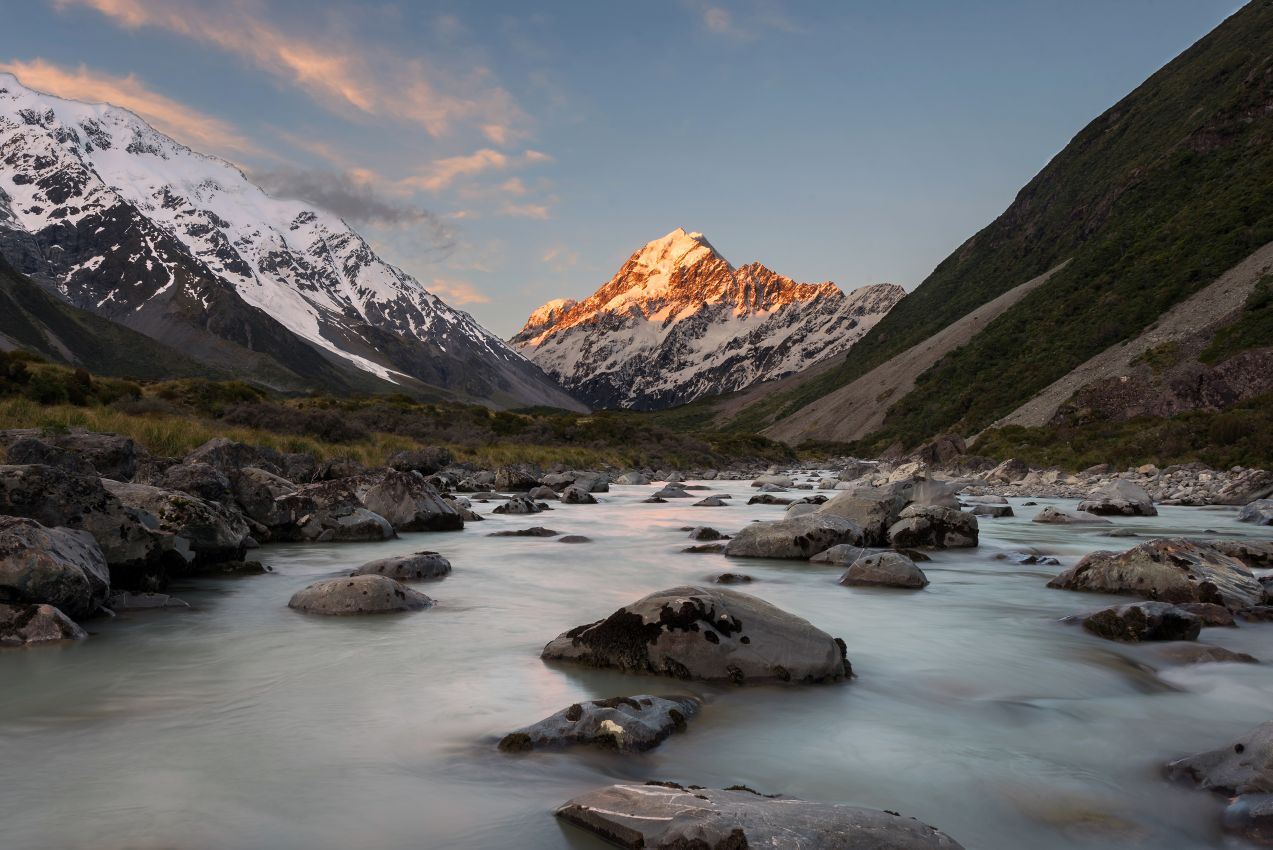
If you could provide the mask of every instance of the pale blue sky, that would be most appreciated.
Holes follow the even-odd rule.
[[[30,85],[68,96],[119,101],[192,147],[232,159],[275,191],[327,204],[370,237],[385,256],[504,336],[516,331],[532,308],[551,298],[585,296],[610,277],[632,250],[678,226],[703,231],[735,265],[756,260],[801,281],[833,280],[846,289],[887,280],[913,288],[958,244],[997,215],[1016,193],[1081,127],[1239,7],[1235,0],[894,0],[819,2],[768,0],[667,0],[663,2],[476,2],[326,3],[308,0],[3,0],[0,64]]]

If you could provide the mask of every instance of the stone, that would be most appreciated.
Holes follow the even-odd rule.
[[[186,463],[206,463],[218,469],[232,479],[234,473],[247,467],[263,469],[274,474],[280,474],[285,460],[280,453],[271,449],[253,446],[219,437],[210,440],[188,454],[185,459]]]
[[[936,505],[924,506],[912,504],[901,511],[898,521],[888,528],[888,542],[895,547],[918,548],[970,548],[978,545],[979,531],[976,517],[969,513],[953,508]]]
[[[794,487],[795,483],[793,479],[784,475],[764,475],[755,479],[751,484],[752,487],[761,488],[769,486],[785,489]]]
[[[704,526],[697,526],[689,530],[689,539],[699,541],[715,541],[729,538],[716,529]]]
[[[439,579],[444,577],[452,571],[452,566],[449,560],[436,552],[424,551],[411,554],[393,556],[372,561],[357,568],[351,575],[380,575],[399,581],[409,581]]]
[[[1141,602],[1112,607],[1084,616],[1081,621],[1084,629],[1100,637],[1123,642],[1160,641],[1191,641],[1197,638],[1202,625],[1200,618],[1174,605],[1161,602]]]
[[[614,481],[615,484],[628,486],[637,485],[647,485],[651,483],[648,477],[638,472],[629,472],[621,475]]]
[[[865,551],[863,547],[849,544],[838,544],[809,558],[810,563],[822,563],[843,566],[851,565],[859,559]]]
[[[700,507],[721,507],[728,506],[728,502],[719,496],[710,496],[692,504],[693,506]]]
[[[988,504],[978,504],[973,506],[971,513],[975,516],[983,516],[991,518],[1003,518],[1012,517],[1015,515],[1012,508],[1008,505]]]
[[[652,496],[643,500],[642,499],[643,503],[658,504],[662,504],[667,502],[667,500],[663,498],[656,496]]]
[[[1069,512],[1050,506],[1046,506],[1031,520],[1036,523],[1055,524],[1111,524],[1110,521],[1101,517],[1083,512]]]
[[[1259,663],[1255,657],[1245,653],[1235,652],[1226,648],[1212,645],[1186,642],[1187,643],[1168,643],[1158,648],[1156,654],[1169,662],[1185,665],[1208,663]]]
[[[723,553],[725,550],[725,543],[709,543],[701,544],[684,548],[682,551],[686,553]]]
[[[1238,515],[1238,521],[1260,525],[1273,525],[1273,499],[1259,499],[1244,506]]]
[[[882,586],[912,589],[920,589],[927,586],[929,582],[924,572],[905,556],[895,552],[881,552],[864,556],[854,561],[839,579],[839,584],[847,586]]]
[[[750,497],[747,503],[749,505],[759,504],[766,505],[791,505],[794,501],[792,498],[775,496],[769,493],[760,493],[760,494]]]
[[[541,526],[536,526],[531,528],[516,530],[506,530],[489,533],[487,537],[556,537],[561,533]]]
[[[1233,613],[1222,605],[1211,603],[1180,603],[1177,607],[1198,617],[1202,622],[1202,627],[1232,627],[1236,625]]]
[[[1230,744],[1220,748],[1177,760],[1167,765],[1167,774],[1171,779],[1188,781],[1204,789],[1229,797],[1246,794],[1264,794],[1273,792],[1273,722],[1265,722]]]
[[[95,614],[109,594],[110,576],[105,557],[93,536],[87,532],[63,528],[48,528],[29,518],[0,516],[0,602],[22,605],[50,605],[71,617],[79,618]]]
[[[678,486],[668,486],[653,493],[651,499],[656,498],[662,500],[673,498],[691,498],[691,494],[684,489]]]
[[[231,486],[228,477],[212,465],[200,462],[176,464],[167,468],[150,483],[167,490],[178,491],[211,502],[226,502],[231,496]]]
[[[185,540],[198,565],[230,560],[241,560],[246,552],[249,527],[237,510],[228,509],[223,505],[201,499],[188,493],[140,484],[102,480],[105,488],[124,505],[149,514],[157,518],[160,529]]]
[[[1078,511],[1098,515],[1154,516],[1158,513],[1149,494],[1140,486],[1130,480],[1118,478],[1113,480],[1096,491],[1089,498],[1078,505]]]
[[[1211,539],[1197,542],[1209,546],[1241,562],[1249,569],[1264,569],[1273,568],[1273,541],[1267,540],[1237,539]]]
[[[19,438],[8,446],[6,455],[8,464],[41,464],[65,470],[72,473],[97,477],[99,473],[88,460],[76,453],[32,436]]]
[[[1014,483],[1026,477],[1030,471],[1029,467],[1025,462],[1015,459],[1010,459],[1004,461],[986,474],[984,480],[1002,483]]]
[[[728,585],[733,584],[751,583],[753,579],[750,575],[728,572],[717,575],[713,580],[715,583]]]
[[[682,586],[652,593],[604,619],[569,630],[547,644],[540,656],[546,660],[562,660],[595,667],[739,684],[836,682],[852,676],[843,642],[833,638],[806,621],[757,598],[731,590],[690,586]]]
[[[280,499],[296,491],[298,486],[278,475],[257,467],[245,467],[229,477],[234,498],[244,515],[256,523],[269,529],[293,525],[297,518],[295,510],[279,502]]]
[[[310,480],[316,482],[337,481],[366,474],[368,469],[353,459],[346,457],[337,457],[324,460],[318,463],[317,467]]]
[[[287,606],[304,613],[328,615],[378,614],[421,610],[434,604],[432,599],[390,578],[380,575],[359,575],[346,578],[327,579],[310,585],[294,594]]]
[[[493,483],[496,490],[508,492],[527,492],[541,483],[538,472],[525,465],[507,465],[496,468]]]
[[[111,595],[107,601],[107,607],[114,612],[135,610],[172,609],[191,609],[190,605],[181,599],[162,593],[137,593],[126,591],[122,591]]]
[[[569,544],[577,544],[590,543],[592,542],[591,538],[581,535],[566,535],[559,538],[557,542]]]
[[[78,640],[87,638],[87,633],[64,613],[54,606],[46,604],[14,604],[0,603],[0,647],[9,647],[63,640]]]
[[[557,491],[548,486],[541,485],[531,489],[526,496],[530,499],[537,500],[558,499]]]
[[[644,695],[594,700],[576,703],[536,723],[506,735],[499,743],[499,749],[506,752],[518,752],[575,745],[588,745],[624,752],[643,752],[656,747],[673,733],[685,730],[688,719],[697,713],[701,704],[697,698],[686,696],[661,697]]]
[[[399,451],[389,457],[387,463],[388,468],[401,472],[417,472],[426,476],[435,474],[448,466],[452,463],[452,456],[450,451],[444,447],[432,446],[423,448]]]
[[[908,500],[907,493],[895,486],[861,488],[840,492],[821,507],[819,513],[837,516],[847,519],[862,530],[864,546],[883,546],[887,544],[888,529],[897,521]]]
[[[561,500],[563,504],[574,504],[578,505],[589,504],[597,504],[596,498],[587,490],[576,485],[571,485],[564,490],[561,495]]]
[[[542,512],[543,509],[540,504],[526,497],[518,496],[512,498],[494,509],[494,513],[499,514],[530,514]]]
[[[380,476],[366,479],[355,486],[355,492],[364,508],[385,518],[395,531],[404,532],[461,530],[464,526],[464,520],[452,503],[442,498],[438,491],[418,473],[390,471]]]
[[[1263,587],[1241,563],[1213,549],[1179,538],[1165,538],[1148,541],[1121,553],[1099,551],[1091,553],[1049,582],[1048,587],[1082,591],[1130,594],[1153,600],[1171,603],[1203,602],[1219,604],[1231,610],[1259,605],[1264,595]]]
[[[863,531],[850,520],[835,515],[817,513],[775,521],[753,523],[743,528],[726,546],[725,552],[728,556],[805,560],[838,544],[863,545]]]
[[[917,820],[893,813],[838,804],[766,797],[741,786],[723,790],[685,787],[672,783],[653,783],[644,785],[613,785],[576,796],[556,811],[557,817],[623,848],[659,850],[746,850],[750,848],[821,848],[825,850],[963,850],[953,838]]]

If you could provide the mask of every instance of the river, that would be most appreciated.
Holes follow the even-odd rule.
[[[598,506],[564,505],[538,516],[491,516],[461,532],[411,535],[379,544],[267,546],[256,553],[275,573],[253,577],[188,581],[171,589],[194,609],[135,612],[85,623],[92,637],[74,644],[0,651],[0,844],[6,850],[219,850],[393,848],[598,848],[606,845],[552,818],[554,808],[580,792],[613,782],[663,779],[719,787],[741,782],[764,792],[902,811],[941,828],[972,850],[1142,847],[1169,850],[1228,846],[1218,830],[1219,800],[1162,780],[1160,766],[1169,759],[1221,745],[1273,715],[1273,624],[1205,630],[1200,639],[1269,660],[1269,664],[1173,666],[1157,659],[1153,646],[1126,646],[1097,639],[1058,618],[1118,600],[1045,588],[1060,567],[1022,566],[994,555],[1031,549],[1071,564],[1088,550],[1128,548],[1137,540],[1105,538],[1100,527],[1048,526],[1027,521],[1039,509],[1013,499],[1017,519],[982,519],[980,548],[934,553],[922,592],[838,587],[839,567],[683,553],[686,525],[710,524],[728,533],[752,520],[780,518],[783,507],[746,505],[747,482],[704,482],[737,503],[723,508],[641,503],[656,487],[613,487]],[[544,664],[538,650],[561,631],[601,617],[653,590],[705,580],[728,569],[755,577],[743,588],[845,639],[857,679],[832,686],[729,688]],[[580,700],[645,692],[699,694],[707,703],[687,731],[640,757],[581,750],[505,756],[494,748],[498,737]],[[440,550],[455,566],[449,578],[417,585],[439,604],[416,614],[345,619],[304,616],[285,607],[295,590],[378,557],[423,549]],[[1147,534],[1273,535],[1235,521],[1236,509],[1161,507],[1159,517],[1115,522]],[[488,532],[533,525],[591,537],[592,544],[566,545],[551,539],[487,537]]]

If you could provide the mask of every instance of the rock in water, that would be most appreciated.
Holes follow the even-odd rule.
[[[563,504],[597,504],[596,498],[585,488],[575,485],[571,485],[563,491],[560,498]]]
[[[90,616],[103,604],[109,594],[110,576],[105,558],[91,533],[63,528],[46,528],[32,519],[0,516],[0,601],[30,605],[48,604],[73,617]]]
[[[381,575],[359,575],[354,577],[331,579],[317,582],[297,592],[288,603],[289,607],[306,613],[327,615],[377,614],[421,610],[435,604],[431,598],[407,587],[399,582]]]
[[[699,541],[715,541],[725,539],[725,535],[723,535],[715,528],[703,526],[696,526],[691,529],[689,533],[689,539]]]
[[[543,508],[537,503],[527,497],[517,496],[510,499],[503,504],[495,508],[494,513],[499,514],[530,514],[542,512]]]
[[[77,640],[87,638],[87,633],[56,607],[47,604],[29,605],[22,604],[16,605],[0,603],[0,646],[15,646],[59,640]]]
[[[916,566],[912,560],[904,555],[894,552],[881,552],[862,557],[853,562],[839,580],[840,585],[853,586],[883,586],[913,589],[921,589],[930,583],[922,570]]]
[[[962,850],[962,846],[949,836],[921,822],[892,813],[843,805],[766,797],[748,789],[720,790],[684,787],[670,783],[640,785],[614,785],[580,795],[559,808],[556,816],[625,848],[656,850],[746,850],[752,848],[839,850]]]
[[[1108,608],[1086,616],[1081,620],[1084,629],[1096,635],[1107,639],[1125,642],[1160,641],[1192,641],[1198,637],[1202,624],[1202,619],[1177,606],[1161,602],[1142,602]]]
[[[863,546],[887,546],[887,531],[898,519],[908,500],[902,488],[895,486],[877,487],[868,487],[842,492],[831,499],[820,508],[820,513],[838,516],[849,520],[863,530]]]
[[[377,479],[368,480],[368,485],[354,488],[364,508],[388,520],[395,530],[409,532],[458,530],[463,528],[464,520],[451,503],[446,500],[418,473],[390,471]]]
[[[924,506],[913,504],[901,511],[898,521],[889,527],[887,534],[890,542],[894,547],[915,548],[922,547],[945,548],[969,548],[978,546],[979,527],[975,516],[957,509],[938,505]]]
[[[1238,521],[1262,525],[1273,525],[1273,499],[1260,499],[1252,502],[1243,507],[1238,516]]]
[[[1084,512],[1069,512],[1050,506],[1046,506],[1031,520],[1036,523],[1055,524],[1111,524],[1109,520]]]
[[[569,661],[597,667],[658,674],[683,679],[699,679],[749,684],[769,682],[816,683],[839,681],[852,676],[844,644],[805,621],[753,596],[726,589],[682,586],[651,594],[599,621],[574,628],[549,643],[540,656],[545,659]]]
[[[726,546],[725,553],[729,556],[805,560],[838,544],[863,545],[862,529],[849,520],[833,514],[814,513],[777,521],[752,523],[741,530]]]
[[[1133,482],[1125,479],[1115,479],[1092,494],[1089,498],[1078,505],[1078,511],[1099,515],[1154,516],[1158,513],[1149,494],[1142,488]]]
[[[144,485],[103,480],[105,488],[126,506],[149,513],[158,519],[160,530],[186,539],[198,565],[243,559],[250,531],[240,512],[183,492]]]
[[[381,575],[399,581],[426,580],[442,578],[451,572],[452,566],[448,559],[436,552],[426,551],[412,554],[389,557],[366,563],[355,570],[351,575]]]
[[[1169,603],[1205,602],[1223,605],[1231,610],[1259,605],[1264,595],[1263,587],[1240,562],[1213,549],[1181,538],[1168,538],[1148,541],[1122,553],[1099,551],[1091,553],[1048,583],[1049,588],[1110,593],[1124,593]]]
[[[499,743],[499,749],[510,752],[578,744],[588,744],[625,752],[646,751],[658,745],[674,732],[684,731],[687,719],[697,713],[701,701],[689,696],[664,697],[645,695],[579,702],[532,725],[506,735]]]
[[[1238,834],[1258,844],[1268,844],[1273,841],[1273,771],[1273,722],[1266,722],[1227,746],[1175,761],[1167,765],[1167,775],[1175,780],[1187,781],[1230,799],[1222,821],[1226,831]]]

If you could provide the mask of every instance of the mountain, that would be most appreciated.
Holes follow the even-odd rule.
[[[582,408],[537,368],[463,312],[450,308],[401,270],[385,262],[339,218],[299,202],[270,197],[227,162],[189,150],[122,108],[64,100],[24,88],[12,75],[0,74],[0,252],[18,269],[72,305],[142,333],[211,366],[279,389],[354,392],[404,391],[509,406],[544,405]]]
[[[1273,0],[1250,2],[1083,129],[1019,194],[1003,214],[965,242],[833,367],[820,369],[722,401],[701,416],[718,426],[760,431],[783,440],[865,441],[864,450],[900,443],[909,447],[946,430],[972,435],[998,422],[1039,424],[1064,409],[1084,408],[1057,394],[1110,401],[1099,415],[1128,415],[1157,408],[1128,402],[1117,412],[1112,393],[1084,393],[1084,380],[1065,381],[1076,369],[1097,381],[1144,385],[1137,397],[1149,396],[1156,365],[1179,358],[1172,371],[1183,380],[1227,381],[1223,392],[1171,391],[1174,397],[1212,409],[1259,391],[1260,383],[1202,372],[1223,370],[1222,358],[1272,345],[1273,340],[1251,329],[1269,325],[1250,311],[1267,309],[1260,251],[1273,240]],[[1187,323],[1196,332],[1187,344],[1156,329],[1169,318],[1176,329],[1187,301]],[[1132,365],[1115,354],[1133,342],[1149,358]],[[1210,339],[1217,335],[1243,343],[1215,348]]]
[[[660,409],[789,374],[824,359],[842,354],[904,297],[904,290],[892,284],[869,285],[846,295],[833,283],[800,284],[755,262],[736,269],[717,252],[703,235],[679,228],[635,252],[612,279],[584,301],[554,300],[537,309],[510,342],[577,396],[597,408]]]

